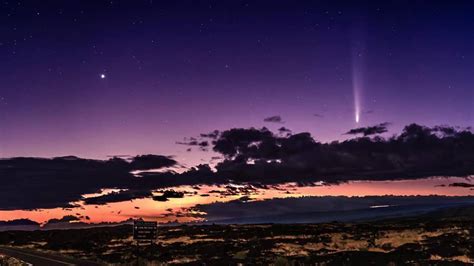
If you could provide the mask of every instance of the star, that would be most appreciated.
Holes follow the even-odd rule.
[[[106,75],[105,74],[101,74],[100,77],[101,79],[105,79],[106,77]]]

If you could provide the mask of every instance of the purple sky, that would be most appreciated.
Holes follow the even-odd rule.
[[[289,1],[182,1],[164,5],[158,1],[85,1],[9,1],[0,4],[0,157],[77,155],[82,157],[103,158],[108,155],[149,153],[177,155],[178,160],[191,165],[209,156],[200,152],[185,152],[187,147],[174,144],[182,139],[214,130],[236,127],[265,126],[274,129],[284,126],[296,132],[310,131],[320,142],[346,138],[341,134],[354,127],[392,121],[391,131],[396,133],[405,125],[412,122],[428,125],[446,124],[464,126],[474,126],[474,17],[474,4],[469,1],[426,5],[419,1],[399,1],[393,4],[372,3],[353,6],[349,3]],[[360,78],[363,84],[357,91],[360,100],[361,120],[357,125],[354,120],[353,73]],[[280,114],[284,123],[264,123],[264,118]]]

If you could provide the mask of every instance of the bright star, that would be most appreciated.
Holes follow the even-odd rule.
[[[105,74],[101,74],[100,77],[101,79],[105,79],[106,78]]]

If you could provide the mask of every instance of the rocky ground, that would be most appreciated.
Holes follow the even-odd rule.
[[[28,265],[28,264],[16,258],[5,255],[0,253],[0,266],[4,266],[2,265],[9,266],[24,266]]]
[[[138,249],[132,238],[132,228],[128,226],[102,228],[24,232],[0,232],[0,244],[27,248],[105,263],[130,264],[138,263],[152,265],[165,262],[169,264],[224,264],[229,265],[245,264],[307,265],[472,265],[474,261],[474,208],[470,207],[434,213],[418,217],[371,222],[281,225],[188,225],[169,227],[160,227],[157,240],[152,243],[143,243]]]

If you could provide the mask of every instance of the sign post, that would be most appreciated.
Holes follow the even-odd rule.
[[[154,241],[157,237],[157,222],[151,222],[147,221],[137,220],[138,221],[134,221],[133,230],[133,236],[134,240],[138,241],[147,240]]]
[[[137,265],[139,265],[139,253],[140,243],[143,242],[148,241],[152,244],[155,239],[156,241],[157,235],[157,222],[151,222],[140,220],[135,220],[133,226],[133,238],[136,242],[137,246]]]

